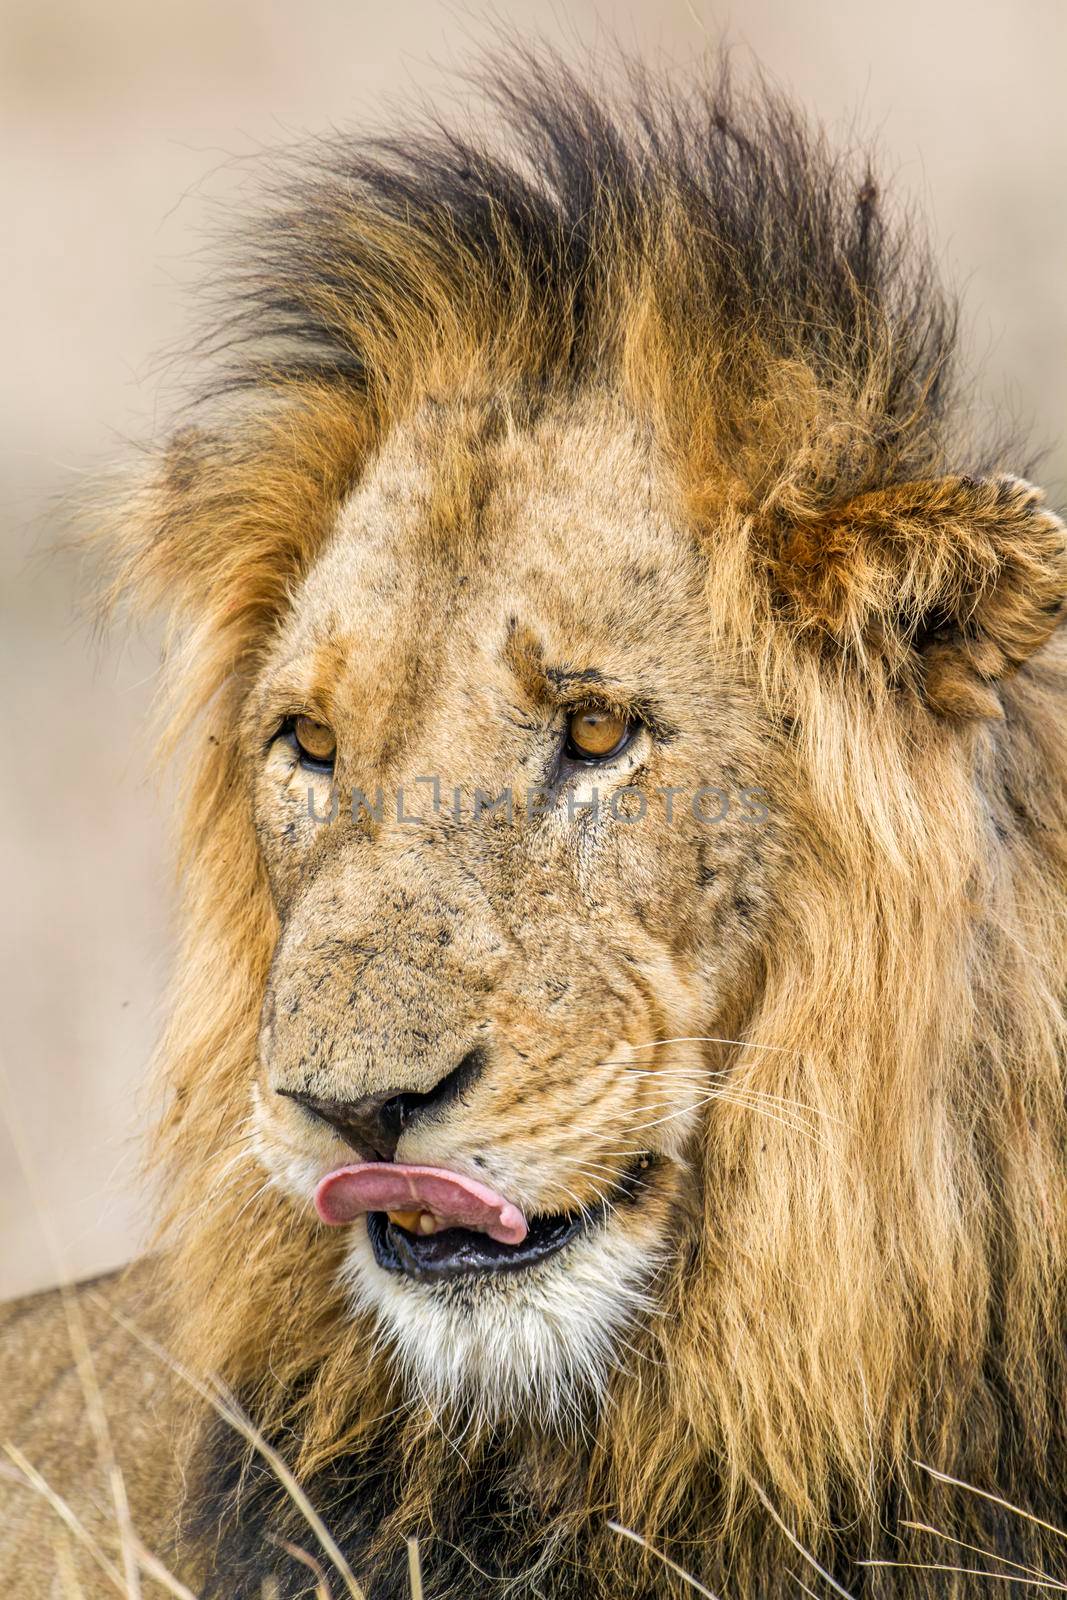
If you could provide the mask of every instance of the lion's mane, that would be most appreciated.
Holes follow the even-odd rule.
[[[224,1378],[292,1462],[376,1598],[404,1593],[402,1534],[419,1533],[434,1595],[490,1591],[468,1562],[539,1595],[651,1594],[674,1582],[656,1559],[606,1528],[608,1516],[638,1530],[709,1584],[751,1597],[788,1592],[800,1560],[779,1522],[864,1594],[966,1592],[967,1577],[856,1567],[861,1556],[901,1556],[901,1523],[925,1520],[1024,1563],[1049,1561],[1040,1527],[920,1472],[919,1461],[1054,1518],[1063,1515],[1064,1342],[1067,767],[1063,745],[1064,653],[1055,639],[1016,673],[1059,621],[1067,567],[1061,526],[974,441],[951,393],[954,317],[905,218],[892,219],[867,168],[840,159],[771,93],[736,94],[724,77],[687,95],[633,71],[620,109],[559,64],[525,55],[488,79],[505,130],[497,143],[432,127],[377,142],[324,142],[282,179],[223,287],[213,392],[151,467],[122,521],[117,586],[170,617],[168,737],[198,733],[184,810],[182,951],[162,1060],[167,1102],[152,1161],[163,1202],[161,1275],[181,1359]],[[255,841],[236,731],[257,665],[362,464],[398,417],[470,389],[530,394],[614,388],[655,434],[684,487],[689,514],[736,599],[719,628],[793,726],[813,799],[809,826],[795,842],[804,888],[738,1017],[748,1040],[734,1058],[756,1086],[814,1107],[818,1139],[763,1121],[758,1184],[750,1132],[707,1139],[702,1246],[661,1283],[662,1315],[649,1318],[601,1416],[562,1440],[519,1418],[478,1433],[403,1396],[367,1322],[352,1320],[337,1281],[340,1244],[294,1214],[239,1154],[261,1000],[277,927]],[[191,1436],[192,1528],[208,1539],[221,1595],[257,1594],[266,1533],[286,1522],[270,1478],[199,1418]],[[976,1559],[918,1535],[907,1555],[967,1567]]]

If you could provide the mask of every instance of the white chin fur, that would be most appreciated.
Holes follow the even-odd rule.
[[[434,1413],[458,1407],[487,1422],[519,1417],[578,1428],[584,1407],[601,1402],[611,1368],[637,1358],[623,1343],[624,1329],[652,1305],[646,1292],[662,1253],[648,1223],[641,1227],[628,1217],[629,1229],[608,1222],[580,1235],[554,1257],[522,1271],[441,1284],[420,1283],[382,1269],[375,1260],[363,1220],[356,1222],[342,1275],[355,1310],[375,1312],[390,1352],[411,1386]]]

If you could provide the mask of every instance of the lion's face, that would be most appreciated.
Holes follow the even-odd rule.
[[[443,1169],[484,1186],[523,1212],[530,1232],[517,1246],[462,1228],[421,1235],[418,1204],[398,1222],[360,1215],[351,1222],[348,1270],[355,1299],[376,1309],[420,1384],[437,1397],[465,1392],[496,1407],[526,1398],[550,1405],[603,1378],[618,1330],[653,1289],[658,1264],[694,1242],[699,1199],[691,1154],[714,1081],[701,1037],[721,1032],[754,964],[777,844],[766,735],[749,692],[710,651],[708,562],[671,510],[669,489],[649,447],[616,411],[557,414],[522,428],[486,411],[433,409],[394,435],[340,513],[334,537],[305,583],[254,695],[246,731],[259,839],[281,926],[263,1009],[260,1074],[253,1090],[258,1153],[276,1183],[307,1209],[323,1177],[346,1164],[380,1160]]]

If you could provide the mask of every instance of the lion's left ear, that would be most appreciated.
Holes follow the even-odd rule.
[[[932,709],[950,715],[978,718],[1003,715],[996,686],[1043,644],[1067,613],[1067,531],[1059,518],[1044,507],[1042,492],[1023,480],[1008,476],[984,479],[956,476],[912,482],[865,494],[820,515],[779,523],[770,562],[773,583],[795,629],[885,659],[890,673],[916,681]]]

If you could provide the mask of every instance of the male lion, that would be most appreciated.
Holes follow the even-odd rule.
[[[309,1550],[333,1575],[343,1556],[375,1600],[407,1594],[406,1535],[418,1535],[428,1594],[598,1599],[683,1592],[664,1555],[723,1598],[831,1593],[871,1596],[986,1595],[995,1576],[1066,1575],[1064,1464],[1066,813],[1065,527],[949,403],[954,320],[919,247],[884,215],[879,193],[771,96],[739,100],[723,79],[686,97],[633,71],[622,111],[557,64],[526,56],[490,81],[509,136],[501,154],[447,130],[319,148],[239,251],[214,398],[169,444],[120,509],[116,586],[170,615],[173,730],[191,759],[184,839],[184,941],[163,1061],[169,1096],[154,1159],[163,1216],[154,1256],[119,1279],[9,1311],[3,1430],[119,1569],[104,1438],[90,1423],[69,1333],[86,1331],[137,1536],[201,1595],[310,1594]],[[54,1509],[14,1465],[3,1480],[2,1571],[24,1593],[47,1594],[61,1529]],[[189,1384],[220,1376],[304,1486],[338,1547],[323,1549],[280,1480]],[[87,1555],[83,1584],[113,1585]]]

